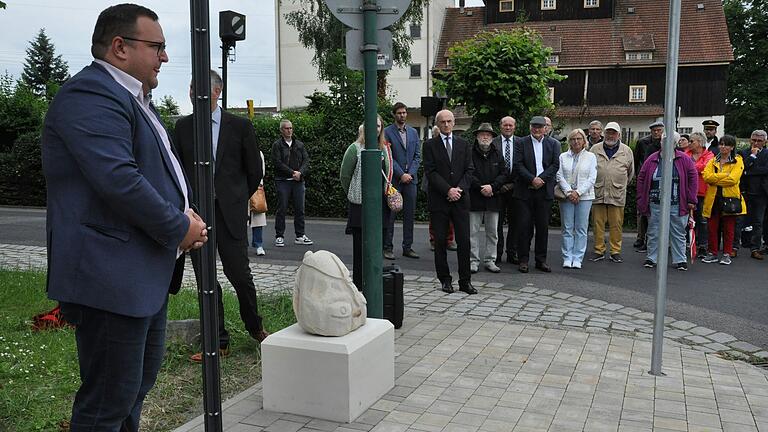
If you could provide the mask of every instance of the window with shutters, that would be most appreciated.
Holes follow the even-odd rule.
[[[556,0],[542,0],[541,3],[541,9],[544,10],[555,10],[556,8]]]
[[[584,0],[584,8],[598,8],[599,6],[599,0]]]

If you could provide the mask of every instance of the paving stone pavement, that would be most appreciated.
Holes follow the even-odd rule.
[[[589,299],[530,285],[522,286],[508,286],[498,283],[472,282],[480,294],[470,296],[460,292],[448,295],[440,291],[439,281],[431,275],[412,274],[405,276],[405,305],[410,314],[443,314],[454,317],[466,316],[487,319],[491,321],[533,323],[550,328],[583,329],[591,333],[603,333],[622,334],[644,340],[650,340],[653,332],[653,313],[595,299]],[[703,352],[723,352],[737,358],[759,357],[768,359],[768,347],[758,347],[740,340],[733,336],[689,322],[665,317],[665,337]],[[258,292],[280,292],[292,290],[297,265],[250,263]],[[46,252],[44,247],[0,244],[0,268],[29,268],[46,269]],[[186,286],[194,286],[194,274],[188,259],[184,282]],[[221,285],[227,289],[232,289],[218,262]]]
[[[437,431],[449,432],[500,431],[540,432],[597,431],[768,431],[768,373],[744,362],[727,360],[669,340],[665,343],[663,361],[665,376],[649,376],[651,343],[647,340],[609,333],[590,333],[581,328],[550,328],[513,321],[504,322],[479,319],[469,316],[425,315],[410,308],[403,328],[395,332],[395,387],[352,423],[346,424],[263,410],[260,383],[223,404],[223,429],[230,432],[329,431],[339,432],[370,431],[374,432]],[[203,432],[202,418],[198,417],[175,432]]]
[[[263,410],[260,383],[223,403],[223,424],[228,432],[328,431],[343,432],[464,431],[768,431],[768,371],[743,362],[723,359],[712,351],[761,356],[768,353],[730,335],[667,316],[662,377],[649,376],[652,314],[597,299],[588,299],[533,286],[514,287],[496,283],[475,282],[479,295],[443,294],[434,278],[427,275],[407,275],[406,280],[406,317],[403,328],[396,331],[395,387],[354,422],[346,424]],[[45,248],[0,244],[0,268],[45,269]],[[296,266],[251,264],[260,292],[291,290]],[[178,428],[176,432],[203,432],[201,416]]]

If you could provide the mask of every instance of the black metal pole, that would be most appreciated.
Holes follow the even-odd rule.
[[[193,202],[197,207],[200,215],[208,224],[208,242],[199,250],[192,254],[192,259],[197,260],[198,276],[198,289],[201,323],[201,331],[203,358],[204,423],[206,431],[219,432],[223,430],[222,423],[219,367],[218,312],[218,294],[216,287],[215,227],[214,214],[211,117],[209,0],[190,0],[191,15],[193,116],[195,169],[193,173]]]
[[[227,108],[227,88],[228,90],[227,81],[227,68],[229,52],[231,48],[230,42],[222,40],[222,78],[223,86],[221,99],[222,101],[221,108],[225,111]]]

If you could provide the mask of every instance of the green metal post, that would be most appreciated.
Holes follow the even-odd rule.
[[[376,0],[363,0],[364,23],[363,30],[363,47],[364,75],[365,149],[362,153],[363,231],[363,293],[367,301],[368,318],[383,318],[382,264],[383,256],[382,221],[382,204],[383,196],[381,166],[381,152],[378,148],[377,129],[377,49],[376,30],[377,9]]]

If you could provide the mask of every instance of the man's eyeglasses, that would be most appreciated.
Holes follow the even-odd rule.
[[[151,47],[156,47],[157,51],[157,55],[160,56],[166,51],[166,44],[163,42],[151,41],[147,40],[139,39],[123,36],[121,36],[123,39],[128,40],[147,43]]]

